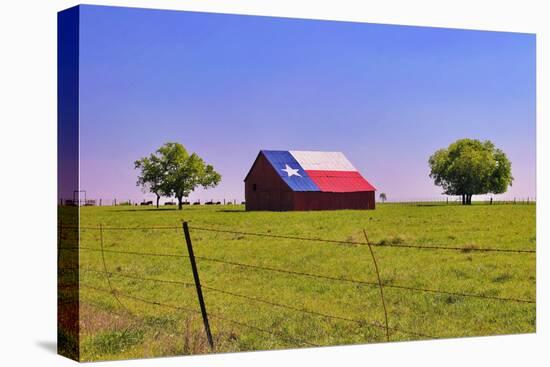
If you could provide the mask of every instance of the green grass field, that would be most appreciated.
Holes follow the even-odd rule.
[[[367,231],[377,260],[383,285],[390,330],[389,341],[426,339],[430,336],[441,338],[535,332],[536,308],[534,303],[490,299],[396,288],[401,286],[496,297],[535,301],[535,253],[479,252],[477,248],[536,249],[535,205],[479,205],[465,206],[380,204],[375,211],[269,212],[245,212],[243,206],[191,206],[183,209],[121,206],[111,207],[85,207],[81,209],[81,227],[145,227],[168,226],[172,229],[140,230],[103,229],[104,250],[188,255],[181,226],[182,219],[189,222],[193,244],[215,344],[216,352],[247,351],[319,345],[337,345],[386,341],[385,319],[375,270],[368,246],[282,239],[196,230],[193,226],[278,235],[322,238],[364,243],[363,229]],[[80,293],[81,359],[86,361],[203,353],[210,352],[204,332],[195,288],[177,283],[160,282],[155,279],[194,283],[189,260],[185,257],[151,256],[105,252],[105,265],[100,251],[80,249]],[[263,270],[204,260],[205,257],[227,261],[374,283],[363,284]],[[96,229],[82,229],[80,247],[100,249],[100,232]],[[408,245],[464,247],[464,251],[436,250],[387,246]],[[62,245],[73,242],[67,234],[62,235]],[[60,251],[60,267],[63,263],[68,251]],[[287,308],[282,305],[317,313],[313,314]],[[161,303],[165,306],[144,302],[136,298]],[[108,290],[114,288],[119,301]]]

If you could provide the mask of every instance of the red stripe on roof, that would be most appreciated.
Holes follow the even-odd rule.
[[[327,192],[346,192],[369,191],[375,191],[376,189],[365,179],[361,175],[358,171],[331,171],[305,170],[313,182],[319,187],[320,191]]]

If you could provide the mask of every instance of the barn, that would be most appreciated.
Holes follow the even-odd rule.
[[[333,210],[342,209],[375,209],[375,189],[357,170],[345,156],[342,152],[294,151],[261,150],[245,178],[245,199],[247,211],[267,210],[274,211]]]

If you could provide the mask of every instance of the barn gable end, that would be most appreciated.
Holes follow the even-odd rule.
[[[265,210],[284,211],[293,210],[292,201],[292,191],[290,188],[275,171],[265,156],[260,152],[245,179],[245,203],[247,211],[254,210]]]

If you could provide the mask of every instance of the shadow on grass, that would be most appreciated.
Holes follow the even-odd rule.
[[[159,211],[179,211],[184,212],[189,210],[190,206],[184,206],[180,211],[177,207],[161,208],[139,208],[117,209],[113,210],[113,212],[126,212],[145,213]],[[220,209],[216,210],[216,212],[240,213],[246,213],[245,209]],[[205,206],[207,205],[198,207],[201,209],[209,209],[213,206]],[[194,211],[198,209],[194,207]]]
[[[177,206],[176,208],[161,208],[133,209],[117,209],[112,211],[119,212],[140,212],[142,213],[156,211],[174,211],[178,210]],[[182,209],[182,211],[184,210],[186,209]]]

